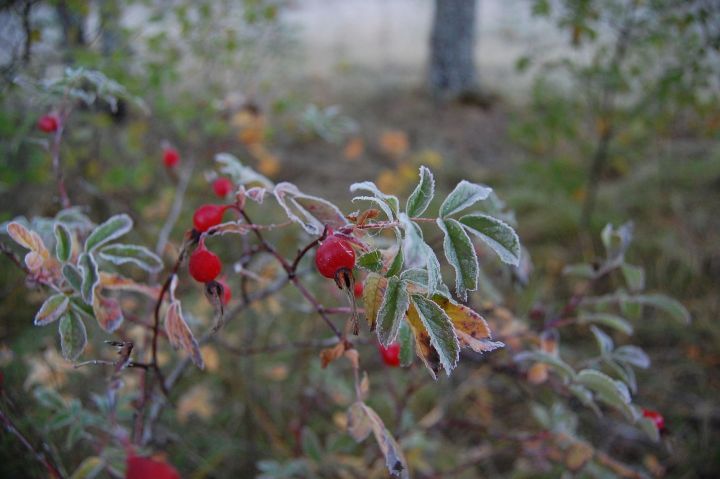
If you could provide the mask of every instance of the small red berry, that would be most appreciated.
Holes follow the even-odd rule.
[[[319,272],[324,276],[328,278],[335,278],[338,271],[342,269],[352,270],[355,264],[355,252],[347,241],[337,236],[332,235],[325,239],[318,248],[315,259],[316,266]]]
[[[355,283],[354,288],[354,294],[356,298],[361,298],[363,294],[364,288],[362,282],[357,282]]]
[[[400,344],[396,342],[385,347],[380,344],[378,345],[378,349],[382,358],[383,362],[388,366],[393,367],[398,367],[400,364]]]
[[[224,212],[231,206],[225,205],[226,206],[210,204],[205,204],[196,209],[193,216],[194,228],[200,232],[206,232],[208,229],[221,223]]]
[[[46,133],[51,133],[57,131],[59,124],[59,120],[57,116],[53,114],[48,114],[41,117],[38,121],[37,125],[40,130]]]
[[[665,421],[663,416],[659,412],[651,410],[646,409],[642,409],[643,417],[650,419],[655,425],[658,431],[661,432],[665,430]]]
[[[189,272],[194,279],[199,282],[206,283],[212,281],[220,274],[222,267],[219,257],[212,252],[206,249],[203,243],[201,242],[200,246],[191,254],[189,262]]]
[[[228,305],[232,298],[232,292],[226,281],[223,279],[219,279],[218,282],[222,285],[223,289],[222,300],[223,305],[226,306]]]
[[[180,475],[176,469],[171,465],[165,462],[148,457],[144,457],[131,455],[127,459],[127,466],[125,479],[180,479]]]
[[[233,184],[230,179],[224,177],[220,177],[215,180],[212,184],[213,189],[216,195],[221,198],[225,198],[233,189]]]
[[[180,161],[180,157],[179,153],[176,149],[171,147],[166,147],[163,152],[163,159],[164,165],[168,168],[172,168],[176,166]]]

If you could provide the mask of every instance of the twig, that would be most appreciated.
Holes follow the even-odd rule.
[[[60,479],[64,477],[59,470],[59,468],[53,463],[52,459],[46,456],[43,452],[39,451],[33,446],[29,440],[15,425],[10,417],[6,415],[2,409],[0,409],[0,419],[6,431],[14,436],[22,443],[25,448],[33,454],[34,458],[46,468],[51,477]]]

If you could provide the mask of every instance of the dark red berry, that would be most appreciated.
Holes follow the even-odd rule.
[[[226,306],[228,305],[232,298],[232,292],[226,281],[223,279],[219,279],[218,282],[222,285],[223,289],[222,300],[223,305]]]
[[[325,239],[318,248],[315,259],[317,270],[324,276],[328,278],[335,278],[338,271],[345,269],[351,272],[355,264],[355,252],[347,241],[337,236],[332,235]]]
[[[59,124],[59,120],[57,116],[52,114],[48,114],[41,117],[38,121],[37,125],[40,130],[46,133],[51,133],[57,131]]]
[[[385,347],[380,344],[378,345],[378,349],[382,358],[383,362],[388,366],[393,367],[398,367],[400,364],[400,343],[392,343],[386,347]]]
[[[127,459],[127,466],[125,479],[180,479],[180,475],[176,469],[171,465],[165,462],[151,458],[131,455]]]
[[[165,166],[169,168],[173,168],[178,164],[180,160],[180,156],[178,151],[175,148],[169,147],[164,149],[163,154],[163,161]]]
[[[364,288],[362,282],[357,282],[355,283],[354,288],[354,294],[356,298],[361,298],[363,294]]]
[[[204,244],[201,242],[198,248],[191,254],[189,262],[189,272],[194,279],[199,282],[206,283],[215,279],[220,274],[222,267],[219,257],[205,248]]]
[[[643,417],[650,419],[655,425],[659,432],[665,431],[665,421],[663,416],[659,412],[651,410],[646,409],[642,409]]]
[[[195,229],[202,233],[208,230],[208,229],[221,223],[224,212],[229,208],[229,206],[206,204],[196,209],[193,216],[193,222]]]
[[[225,198],[228,194],[232,192],[233,188],[233,183],[228,178],[224,177],[220,177],[213,181],[212,187],[214,191],[217,196],[221,198]]]

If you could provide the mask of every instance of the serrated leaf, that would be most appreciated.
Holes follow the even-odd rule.
[[[649,356],[639,347],[631,345],[625,345],[619,347],[613,352],[613,356],[616,360],[627,363],[642,369],[647,369],[651,363]]]
[[[397,277],[390,277],[388,280],[382,303],[379,309],[377,317],[377,335],[381,344],[386,347],[395,340],[400,327],[409,305],[409,297],[406,283],[402,281]]]
[[[232,177],[233,183],[238,184],[247,185],[253,183],[257,183],[268,189],[273,189],[273,184],[269,179],[253,170],[252,168],[245,166],[233,155],[228,153],[219,153],[215,155],[215,161],[221,164],[220,171],[223,174]]]
[[[633,369],[629,366],[624,363],[621,363],[611,359],[607,359],[603,362],[611,369],[616,373],[620,380],[622,380],[628,387],[634,395],[637,391],[637,383],[635,374]]]
[[[595,338],[599,348],[601,356],[605,357],[609,355],[613,351],[614,347],[614,342],[608,335],[598,328],[594,326],[591,326],[591,331]]]
[[[11,222],[6,227],[8,234],[16,243],[25,248],[31,251],[24,256],[24,263],[32,273],[41,273],[43,269],[50,270],[54,270],[56,266],[55,261],[50,259],[50,254],[42,239],[39,234],[34,231],[29,230],[24,226],[17,222]]]
[[[409,220],[405,213],[400,213],[400,221],[403,226],[404,234],[402,245],[404,263],[406,268],[421,268],[425,267],[427,260],[425,254],[425,243],[423,239],[422,231],[417,224]]]
[[[518,236],[512,227],[500,220],[491,216],[478,213],[464,216],[458,220],[466,227],[467,231],[479,238],[493,250],[500,258],[505,263],[518,266],[520,262],[521,248]]]
[[[423,324],[414,305],[411,302],[407,315],[408,324],[410,325],[415,341],[415,347],[416,355],[420,358],[434,380],[437,380],[437,376],[442,366],[440,361],[439,354],[431,342],[430,336]]]
[[[407,216],[414,217],[422,215],[428,207],[433,199],[435,184],[433,176],[430,170],[424,166],[420,166],[420,179],[418,184],[407,200],[406,207]]]
[[[581,313],[579,316],[579,323],[583,324],[587,324],[587,323],[603,325],[624,333],[629,335],[633,335],[633,328],[631,324],[622,317],[613,314],[605,313]]]
[[[414,351],[413,344],[413,334],[409,324],[405,321],[403,321],[400,328],[398,336],[398,341],[400,345],[400,362],[401,366],[406,367],[412,364]]]
[[[502,342],[492,341],[492,336],[488,324],[482,316],[468,307],[457,303],[448,298],[436,294],[432,299],[447,315],[450,319],[453,325],[461,347],[469,347],[474,351],[480,353],[488,352],[505,346]]]
[[[386,216],[389,221],[393,221],[395,216],[388,204],[382,200],[378,198],[369,196],[357,196],[352,199],[352,202],[363,201],[368,201],[373,203],[377,205],[383,212]]]
[[[60,223],[56,223],[54,229],[56,244],[56,258],[62,262],[67,262],[70,258],[72,251],[72,238],[70,233],[64,225]]]
[[[622,272],[629,290],[633,292],[637,292],[643,290],[645,286],[645,273],[643,268],[625,263],[620,266]]]
[[[363,191],[368,191],[378,200],[377,203],[379,204],[383,203],[389,207],[392,213],[388,217],[389,220],[394,220],[399,212],[399,201],[397,197],[393,195],[389,195],[382,192],[379,189],[373,182],[367,181],[355,183],[350,186],[350,192]],[[384,207],[382,211],[386,211]]]
[[[471,206],[479,201],[487,199],[492,191],[489,187],[477,184],[471,183],[465,180],[463,180],[458,183],[453,191],[449,194],[441,205],[439,212],[441,219],[461,211]]]
[[[388,279],[374,273],[367,274],[367,276],[363,285],[363,302],[366,319],[370,327],[371,331],[375,330],[378,312],[382,303],[387,285]]]
[[[399,246],[397,251],[393,259],[388,268],[388,270],[385,275],[387,277],[395,276],[399,274],[403,267],[403,255],[402,246]]]
[[[171,344],[174,348],[183,350],[190,355],[191,360],[199,369],[204,369],[204,364],[198,343],[183,316],[180,302],[176,300],[172,302],[168,308],[165,318],[165,329]]]
[[[652,306],[663,311],[676,320],[689,324],[691,320],[690,313],[681,303],[674,299],[661,294],[651,294],[649,295],[643,295],[635,296],[634,299],[640,303]]]
[[[79,292],[81,291],[82,281],[82,276],[76,267],[70,264],[65,264],[62,269],[63,276],[71,287],[76,291]]]
[[[338,229],[349,223],[337,207],[324,199],[302,193],[293,183],[281,182],[274,187],[273,193],[278,203],[284,210],[289,219],[298,224],[308,233],[312,235],[317,235],[322,233],[326,225],[333,228]]]
[[[479,266],[475,250],[470,239],[462,226],[457,220],[451,219],[444,220],[438,217],[437,223],[444,234],[443,246],[446,258],[455,271],[456,294],[464,302],[467,298],[467,291],[474,291],[477,287],[478,270]]]
[[[162,260],[154,253],[144,246],[123,244],[113,244],[102,248],[99,254],[101,258],[114,264],[121,265],[121,264],[132,263],[149,272],[157,272],[161,270],[163,266]]]
[[[46,299],[39,310],[36,314],[34,320],[34,324],[37,326],[45,326],[59,319],[67,310],[69,302],[69,298],[64,294],[55,294]]]
[[[85,252],[90,253],[95,249],[128,233],[133,228],[133,220],[126,214],[120,214],[111,217],[106,221],[95,228],[85,241]]]
[[[436,291],[447,296],[450,296],[449,291],[443,280],[441,272],[441,265],[434,251],[427,243],[425,246],[425,254],[427,262],[426,267],[428,274],[427,288],[429,295],[433,295]]]
[[[431,344],[438,353],[440,361],[448,377],[459,361],[460,344],[452,322],[450,318],[437,303],[420,295],[414,294],[410,297],[417,312],[419,318],[429,335]]]
[[[63,316],[60,321],[58,330],[60,337],[62,354],[65,359],[71,361],[75,361],[80,355],[85,348],[87,341],[87,334],[85,326],[82,320],[72,312]]]
[[[567,382],[575,378],[576,374],[573,368],[568,364],[558,357],[542,351],[525,351],[514,356],[514,361],[519,362],[530,361],[543,363],[548,365],[553,368],[556,372],[560,374],[564,381]]]
[[[591,391],[587,388],[583,386],[576,384],[570,384],[569,389],[574,396],[585,406],[591,409],[595,412],[598,417],[602,416],[601,412],[594,400],[594,397]]]
[[[364,254],[359,257],[357,261],[357,266],[372,272],[376,273],[381,271],[383,267],[383,261],[381,252],[379,250],[375,250]]]
[[[627,387],[623,382],[612,379],[611,377],[599,371],[590,369],[586,369],[577,373],[576,379],[578,383],[588,388],[594,392],[599,400],[619,410],[631,420],[634,420],[636,414],[630,403],[631,399],[629,391]]]
[[[81,293],[83,300],[88,304],[93,304],[94,300],[94,295],[95,289],[99,282],[99,275],[96,262],[93,256],[88,253],[82,253],[79,258],[78,263],[82,274]]]

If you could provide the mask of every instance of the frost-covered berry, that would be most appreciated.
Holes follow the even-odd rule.
[[[193,223],[196,230],[203,233],[212,227],[221,223],[224,212],[231,206],[227,205],[223,205],[205,204],[196,209],[193,216]]]
[[[194,279],[199,282],[206,283],[215,280],[220,273],[222,268],[221,262],[218,256],[207,249],[202,241],[197,249],[191,254],[189,262],[189,272]]]
[[[319,272],[324,276],[328,278],[336,278],[338,272],[342,270],[352,271],[355,264],[355,252],[347,241],[337,236],[333,235],[325,239],[318,248],[315,259],[316,266]]]

